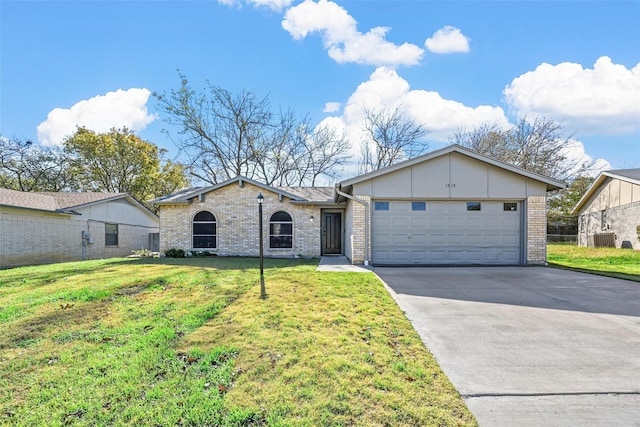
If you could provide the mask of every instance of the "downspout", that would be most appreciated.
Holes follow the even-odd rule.
[[[335,190],[337,194],[344,197],[348,199],[359,203],[365,206],[365,254],[364,265],[369,266],[368,248],[369,250],[369,203],[365,201],[358,199],[353,196],[343,192],[336,186]]]

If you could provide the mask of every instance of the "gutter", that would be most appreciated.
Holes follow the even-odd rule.
[[[365,201],[358,199],[353,196],[343,192],[336,186],[335,190],[337,194],[344,197],[348,199],[359,203],[365,206],[365,250],[364,265],[367,266],[369,265],[369,218],[370,212],[369,207],[369,203]]]

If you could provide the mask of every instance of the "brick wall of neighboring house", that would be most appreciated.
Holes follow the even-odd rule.
[[[94,242],[86,246],[85,259],[97,259],[128,256],[135,250],[149,246],[149,233],[158,231],[143,227],[118,224],[118,246],[105,247],[105,226],[103,222],[80,220],[76,217],[36,212],[22,209],[4,208],[0,213],[0,268],[83,260],[82,231],[88,231]]]
[[[625,247],[640,250],[640,239],[638,227],[640,227],[640,202],[634,202],[605,210],[588,213],[583,213],[579,218],[579,224],[578,245],[594,247],[594,235],[602,233],[614,233],[614,243],[617,248]]]
[[[349,199],[345,214],[346,219],[345,230],[345,254],[353,264],[363,264],[365,257],[370,258],[371,254],[371,209],[370,202],[371,198],[368,196],[357,195],[358,199],[367,202],[366,206],[361,203]],[[369,220],[368,231],[365,224]],[[370,235],[366,238],[365,231]],[[369,208],[368,217],[367,216],[367,207]],[[368,251],[365,250],[366,244],[368,247]]]
[[[259,256],[258,193],[263,195],[263,211],[264,255],[270,257],[301,255],[307,257],[320,257],[320,207],[313,205],[292,205],[285,196],[280,202],[279,195],[245,182],[242,187],[236,182],[204,195],[204,201],[194,200],[192,204],[186,205],[160,206],[160,252],[173,248],[188,250],[192,250],[192,219],[199,211],[209,211],[215,216],[217,224],[217,247],[211,251],[220,255]],[[270,249],[269,244],[269,219],[276,211],[284,211],[290,214],[293,220],[293,249]]]
[[[547,226],[546,211],[546,196],[529,196],[526,202],[526,243],[527,241],[526,260],[526,264],[546,264]]]

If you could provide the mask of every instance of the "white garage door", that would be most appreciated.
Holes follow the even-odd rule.
[[[422,201],[373,201],[372,241],[372,262],[378,265],[410,265],[414,264],[435,265],[453,265],[457,264],[478,265],[520,265],[522,250],[522,204],[513,202]]]

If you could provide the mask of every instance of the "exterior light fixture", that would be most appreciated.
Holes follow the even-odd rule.
[[[312,214],[310,217],[310,222],[314,222],[314,217]]]

